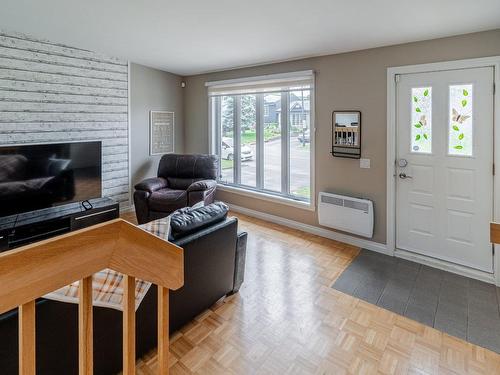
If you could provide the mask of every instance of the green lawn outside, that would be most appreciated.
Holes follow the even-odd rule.
[[[244,144],[248,144],[255,143],[256,141],[256,133],[254,132],[246,132],[241,134],[241,143]]]
[[[243,145],[256,143],[256,132],[254,131],[247,131],[241,134],[241,142]],[[280,132],[278,130],[272,129],[265,129],[264,132],[264,141],[266,142],[270,140],[280,136]],[[229,132],[223,135],[226,137],[232,137],[232,136],[231,132]]]
[[[221,167],[224,171],[224,169],[229,169],[233,168],[233,160],[231,160],[221,159]]]
[[[302,187],[292,192],[292,194],[298,196],[306,198],[310,198],[310,187],[308,186],[304,186],[306,187]]]

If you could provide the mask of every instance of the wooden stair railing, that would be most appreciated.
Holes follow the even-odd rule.
[[[490,242],[494,244],[500,244],[500,224],[492,222],[491,224],[490,222]]]
[[[159,374],[168,374],[169,362],[169,315],[169,290],[176,290],[183,285],[184,280],[183,249],[121,219],[108,222],[15,249],[0,254],[0,314],[19,306],[19,374],[24,375],[34,375],[36,371],[35,346],[35,299],[80,279],[79,300],[79,375],[93,374],[92,289],[92,275],[106,267],[125,274],[123,309],[123,375],[135,374],[135,279],[138,278],[158,285],[158,362]]]

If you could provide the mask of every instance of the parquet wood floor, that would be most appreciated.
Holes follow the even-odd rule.
[[[219,302],[171,337],[171,374],[427,374],[500,374],[500,355],[337,291],[330,287],[336,278],[358,253],[358,248],[238,214],[241,230],[249,231],[245,281],[239,293]],[[156,374],[156,354],[152,353],[137,362],[137,375]],[[126,213],[125,218],[134,221],[133,215]]]

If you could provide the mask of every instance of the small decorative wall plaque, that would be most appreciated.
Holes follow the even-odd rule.
[[[361,111],[334,111],[332,114],[332,155],[337,157],[352,158],[359,159],[361,156]]]
[[[164,111],[150,111],[150,155],[156,155],[170,153],[174,152],[174,112]]]

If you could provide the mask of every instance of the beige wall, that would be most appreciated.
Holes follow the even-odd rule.
[[[321,191],[329,191],[364,197],[374,200],[375,206],[375,224],[374,241],[385,243],[386,239],[386,71],[387,67],[480,57],[500,55],[500,30],[486,32],[380,48],[241,69],[187,77],[187,87],[184,94],[185,108],[185,152],[208,152],[208,103],[205,82],[209,81],[310,69],[316,71],[316,194]],[[360,110],[362,114],[362,157],[371,159],[371,169],[359,169],[359,161],[332,157],[330,153],[331,147],[331,112],[336,109]],[[227,192],[219,192],[217,198],[227,202],[317,226],[317,213],[258,200]]]
[[[146,178],[156,176],[160,156],[150,156],[149,151],[149,110],[170,111],[175,112],[175,127],[174,131],[175,139],[174,147],[176,152],[183,152],[184,147],[183,104],[183,92],[181,86],[181,76],[140,65],[131,63],[130,68],[130,108],[131,172],[131,179],[132,187],[140,181]]]

